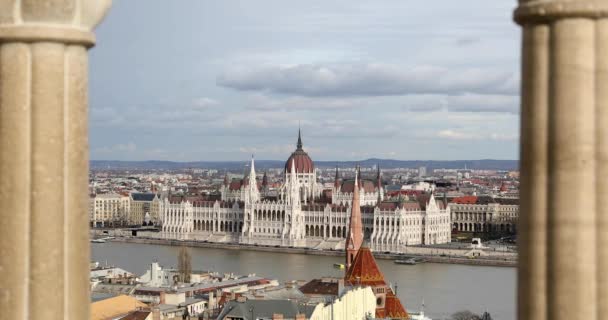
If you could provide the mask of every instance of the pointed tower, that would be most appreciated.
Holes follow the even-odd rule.
[[[377,167],[377,180],[376,182],[377,186],[378,198],[377,200],[378,204],[384,199],[384,195],[383,192],[384,192],[382,184],[382,177],[380,168],[380,164],[378,162]]]
[[[220,190],[221,192],[221,199],[222,201],[226,201],[228,197],[229,190],[230,184],[228,173],[228,171],[225,175],[224,179],[223,184]]]
[[[340,183],[338,167],[336,165],[335,178],[334,185],[336,191],[340,187]]]
[[[356,173],[354,189],[353,190],[353,196],[351,208],[351,214],[349,226],[349,230],[347,236],[345,247],[346,251],[346,270],[349,270],[351,265],[354,260],[357,253],[362,244],[363,240],[363,234],[362,219],[360,207],[358,177],[359,172],[357,171]]]
[[[254,158],[252,154],[250,170],[248,181],[248,193],[249,197],[248,198],[251,203],[258,201],[260,199],[258,186],[257,183],[255,170],[254,165]]]
[[[297,146],[297,150],[302,150],[303,146],[301,136],[301,130],[299,127],[298,132],[298,137]]]
[[[437,203],[434,196],[434,192],[432,190],[427,204],[426,205],[426,211],[429,212],[435,212],[439,210],[439,208],[437,205]]]
[[[264,195],[267,195],[268,189],[269,188],[268,181],[267,172],[265,171],[263,176],[262,183],[262,191]]]
[[[289,195],[290,203],[295,206],[300,204],[300,190],[299,185],[297,181],[297,178],[295,166],[295,160],[292,159],[292,163],[291,170],[289,177]]]

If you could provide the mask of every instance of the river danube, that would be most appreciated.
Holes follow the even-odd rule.
[[[392,261],[377,259],[378,263],[388,281],[397,287],[397,293],[407,309],[418,311],[424,299],[426,314],[435,319],[447,319],[451,313],[462,310],[470,310],[479,314],[487,309],[495,320],[515,320],[516,280],[516,268],[440,264],[396,265]],[[341,276],[344,272],[333,268],[333,263],[343,263],[343,258],[310,255],[204,248],[191,248],[192,266],[194,270],[210,270],[244,275],[254,273],[260,276],[278,279],[282,281],[299,279],[306,280],[327,276]],[[176,266],[178,248],[169,246],[112,242],[100,244],[92,244],[92,260],[115,265],[140,275],[144,273],[150,263],[155,259],[163,266]]]

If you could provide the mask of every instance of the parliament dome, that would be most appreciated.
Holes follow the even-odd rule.
[[[302,148],[302,143],[300,131],[299,130],[298,137],[297,148],[290,156],[286,162],[285,167],[285,172],[290,173],[292,168],[292,164],[295,164],[295,169],[296,173],[314,173],[314,164],[312,160],[308,155]]]

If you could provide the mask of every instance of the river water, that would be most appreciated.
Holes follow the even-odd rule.
[[[516,282],[516,268],[440,264],[396,265],[392,261],[378,259],[377,261],[387,281],[397,286],[397,293],[407,310],[418,311],[424,299],[426,314],[434,319],[446,319],[455,311],[468,310],[478,313],[488,310],[495,320],[515,320]],[[224,273],[247,274],[254,273],[259,276],[282,280],[306,280],[327,276],[341,276],[344,272],[333,268],[333,263],[343,263],[344,258],[312,255],[204,248],[191,248],[193,270],[211,270]],[[177,262],[178,247],[169,246],[113,242],[92,245],[92,260],[115,265],[138,275],[142,275],[155,258],[163,266],[175,266]]]

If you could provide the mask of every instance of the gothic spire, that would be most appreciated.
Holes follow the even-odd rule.
[[[249,184],[257,188],[256,175],[254,165],[254,157],[252,154],[251,162],[249,178]]]
[[[345,246],[346,252],[346,270],[348,271],[357,253],[363,242],[363,229],[361,215],[359,191],[357,183],[359,174],[358,169],[356,172],[351,209],[351,213],[348,233]]]
[[[262,182],[262,186],[265,187],[268,185],[267,171],[264,171],[263,179]]]
[[[340,184],[339,177],[339,173],[337,165],[336,168],[335,175],[334,186],[336,189],[339,188]]]
[[[298,137],[297,146],[297,150],[302,150],[303,144],[302,145],[301,134],[301,130],[299,127],[298,132]]]
[[[379,190],[382,186],[382,179],[380,167],[380,165],[378,162],[377,167],[377,186]]]

